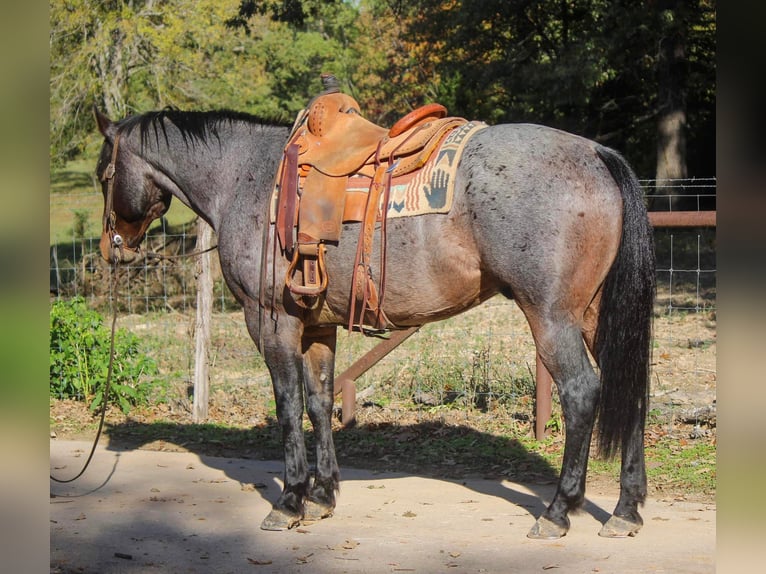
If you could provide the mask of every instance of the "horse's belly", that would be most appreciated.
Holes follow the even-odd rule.
[[[398,326],[412,326],[449,318],[481,303],[497,291],[483,280],[478,266],[458,258],[451,258],[442,262],[436,261],[433,266],[418,272],[401,275],[392,273],[388,276],[383,308],[390,320]]]

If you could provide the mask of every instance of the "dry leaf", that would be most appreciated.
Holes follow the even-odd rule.
[[[307,555],[302,557],[297,557],[295,561],[299,564],[304,564],[308,563],[310,557],[314,555],[311,553]]]

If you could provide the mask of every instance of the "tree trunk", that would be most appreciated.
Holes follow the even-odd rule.
[[[658,76],[658,107],[656,183],[655,196],[666,196],[662,198],[655,197],[651,207],[657,209],[682,209],[683,198],[679,196],[680,188],[667,186],[671,182],[663,181],[687,178],[686,150],[686,20],[683,11],[683,0],[664,0],[661,4],[660,16],[663,33],[661,38],[657,72]]]

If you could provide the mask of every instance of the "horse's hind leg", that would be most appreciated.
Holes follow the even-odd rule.
[[[621,538],[635,535],[643,525],[643,520],[638,511],[638,505],[644,502],[647,491],[643,440],[644,434],[643,420],[641,425],[632,430],[630,436],[623,441],[620,483],[620,496],[612,516],[603,526],[598,535],[611,538]]]
[[[599,533],[600,536],[618,538],[635,535],[642,526],[643,521],[638,511],[638,506],[644,502],[647,491],[647,485],[643,439],[644,433],[644,417],[640,417],[640,424],[633,429],[627,440],[623,441],[620,482],[620,497],[612,516],[604,525]],[[591,353],[595,358],[595,335],[598,318],[598,309],[600,301],[600,292],[586,311],[583,332],[583,336]]]
[[[566,312],[561,312],[560,317],[547,316],[543,318],[526,311],[540,357],[556,383],[562,407],[566,431],[564,454],[558,488],[550,505],[529,532],[529,538],[548,539],[560,538],[566,534],[570,525],[568,513],[583,504],[589,451],[599,393],[599,380],[592,367],[586,352],[580,325],[574,324]]]
[[[304,335],[304,380],[307,410],[314,429],[316,444],[316,472],[305,503],[304,520],[317,520],[331,516],[335,506],[335,494],[339,486],[339,472],[333,443],[331,419],[332,415],[334,378],[334,365],[336,338],[336,327],[317,329]]]

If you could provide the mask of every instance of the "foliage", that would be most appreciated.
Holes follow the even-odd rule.
[[[372,121],[387,125],[421,104],[439,100],[454,114],[493,123],[531,121],[578,133],[621,150],[643,177],[651,177],[655,169],[663,42],[680,34],[685,51],[675,95],[685,102],[689,172],[697,176],[715,176],[716,1],[646,0],[528,0],[524,2],[441,0],[166,0],[97,1],[93,0],[51,0],[50,16],[51,159],[59,162],[78,156],[98,141],[90,109],[94,103],[114,119],[167,106],[189,109],[230,108],[263,116],[290,120],[320,88],[320,73],[334,73]]]
[[[91,110],[94,104],[115,120],[136,113],[170,106],[181,109],[235,109],[264,117],[293,118],[304,105],[308,96],[319,88],[321,72],[328,71],[342,76],[353,64],[343,55],[353,38],[348,35],[357,12],[346,2],[316,2],[316,7],[306,11],[304,30],[297,30],[278,18],[273,19],[256,10],[239,17],[240,0],[136,0],[129,2],[97,2],[93,0],[52,0],[51,5],[51,71],[50,75],[51,109],[51,159],[54,166],[93,148],[98,141]]]
[[[93,411],[101,405],[108,371],[110,344],[110,331],[104,326],[102,316],[97,312],[88,308],[83,298],[77,297],[71,300],[53,302],[50,313],[50,395],[56,398],[70,398],[90,402],[90,407]],[[132,405],[145,404],[148,399],[152,381],[146,378],[157,374],[158,369],[155,361],[142,352],[139,339],[135,335],[123,330],[116,330],[115,335],[115,348],[110,396],[110,402],[116,403],[124,413],[128,413]]]
[[[687,134],[695,158],[715,145],[706,138],[715,133],[710,124],[714,114],[715,60],[715,0],[704,0],[698,3],[638,1],[570,0],[541,0],[533,2],[421,0],[398,4],[399,18],[406,23],[400,37],[403,46],[391,69],[407,69],[418,77],[411,80],[412,85],[431,86],[434,94],[456,114],[497,122],[533,121],[572,131],[623,151],[640,174],[653,174],[658,106],[660,44],[672,31],[685,34],[690,72],[682,89],[694,107],[690,110]],[[713,175],[710,161],[691,166],[690,174]]]

